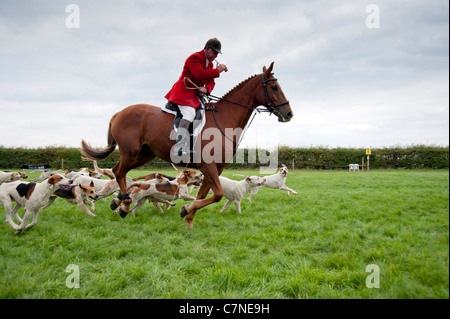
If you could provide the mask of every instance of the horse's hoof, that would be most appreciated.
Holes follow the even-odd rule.
[[[125,218],[126,217],[128,213],[121,208],[119,208],[119,215],[123,218]]]
[[[110,204],[110,206],[111,210],[115,210],[119,205],[116,203],[115,199],[113,199]]]
[[[186,207],[188,206],[187,204],[183,206],[182,207],[180,213],[180,217],[182,217],[182,218],[189,214],[189,212],[188,212]]]

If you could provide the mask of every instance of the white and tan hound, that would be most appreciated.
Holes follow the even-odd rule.
[[[176,205],[168,201],[172,201],[180,198],[186,201],[190,201],[195,200],[195,197],[189,195],[187,186],[198,181],[202,181],[203,175],[198,173],[194,170],[188,169],[190,170],[185,170],[177,176],[175,180],[170,181],[161,175],[156,174],[156,179],[137,184],[133,184],[128,188],[128,192],[133,188],[134,188],[130,195],[132,202],[137,204],[129,211],[134,217],[134,212],[138,209],[148,200],[153,203],[160,212],[163,212],[158,202],[162,202],[170,206]]]
[[[28,176],[23,172],[8,172],[0,171],[0,184],[4,183],[5,182],[9,182],[18,180],[21,178],[28,178]]]
[[[290,196],[290,192],[297,196],[297,192],[286,186],[286,177],[288,173],[288,168],[283,163],[282,165],[279,169],[279,170],[276,174],[268,176],[264,176],[266,180],[266,181],[263,186],[251,188],[251,195],[246,199],[251,202],[251,200],[258,192],[262,187],[266,187],[270,188],[283,190],[287,192],[287,196]]]
[[[59,197],[71,203],[76,204],[86,213],[91,216],[96,217],[94,213],[95,209],[94,201],[98,199],[99,195],[96,193],[95,188],[93,182],[89,186],[81,185],[73,185],[68,189],[58,189],[50,198],[48,203],[42,209],[42,211],[47,207],[51,205],[57,197]],[[91,210],[89,210],[86,206],[86,204],[90,204]],[[91,197],[92,201],[88,199]]]
[[[40,209],[42,207],[46,205],[52,195],[59,188],[68,189],[73,182],[67,178],[60,174],[56,174],[41,182],[43,183],[32,183],[20,181],[16,181],[0,185],[0,202],[4,205],[6,217],[6,222],[12,226],[16,231],[16,233],[29,229],[35,225],[36,225]],[[17,213],[20,207],[24,207],[25,213],[22,220]],[[20,225],[13,222],[11,215],[14,215]],[[33,214],[33,221],[28,225],[28,221]],[[17,204],[12,211],[12,205],[13,201],[17,203]]]

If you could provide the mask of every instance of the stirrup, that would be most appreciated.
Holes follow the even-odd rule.
[[[186,154],[190,153],[188,154],[192,155],[196,154],[196,151],[194,150],[183,151],[183,148],[180,148],[178,151],[178,156],[188,155]]]

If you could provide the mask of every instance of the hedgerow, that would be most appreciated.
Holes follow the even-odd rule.
[[[449,147],[437,146],[414,145],[405,147],[386,147],[373,149],[370,158],[370,169],[391,169],[403,168],[407,169],[426,168],[438,169],[449,168]],[[42,167],[75,169],[81,167],[92,167],[92,163],[82,161],[79,148],[50,146],[43,148],[12,148],[0,147],[0,169],[17,168],[35,168]],[[323,147],[295,148],[281,145],[278,149],[278,163],[284,163],[289,167],[315,169],[347,169],[349,163],[362,164],[363,159],[366,164],[368,159],[365,154],[365,149],[351,148],[329,148]],[[243,153],[244,163],[234,161],[229,168],[255,168],[270,164],[260,161],[261,150],[245,149]],[[120,157],[117,148],[107,159],[99,164],[102,167],[113,167]],[[150,162],[144,165],[143,168],[161,168],[168,167],[168,163],[156,158]]]

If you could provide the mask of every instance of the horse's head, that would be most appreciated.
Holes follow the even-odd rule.
[[[256,101],[258,105],[262,105],[266,107],[270,113],[274,113],[278,118],[278,122],[289,122],[293,116],[293,112],[276,78],[274,78],[272,73],[273,67],[274,62],[273,61],[267,70],[265,66],[263,68],[262,78],[261,89],[257,91],[256,97]]]

